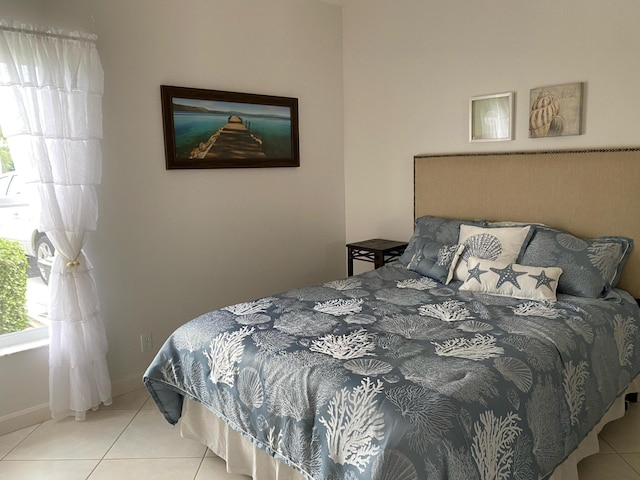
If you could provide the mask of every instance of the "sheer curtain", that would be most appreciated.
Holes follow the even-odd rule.
[[[40,230],[46,232],[56,249],[49,285],[50,295],[49,317],[50,325],[49,383],[51,413],[53,417],[75,416],[77,420],[83,420],[87,410],[111,403],[111,386],[106,359],[107,345],[91,264],[83,249],[87,233],[96,229],[98,210],[96,189],[101,177],[101,161],[103,72],[95,44],[96,36],[58,30],[40,30],[31,26],[0,21],[0,125],[7,139],[17,169],[26,180],[37,183],[41,207]]]

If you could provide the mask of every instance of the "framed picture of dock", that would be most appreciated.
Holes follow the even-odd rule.
[[[166,160],[166,169],[252,168],[257,167],[296,167],[300,165],[298,127],[298,98],[293,98],[161,85],[161,94]]]

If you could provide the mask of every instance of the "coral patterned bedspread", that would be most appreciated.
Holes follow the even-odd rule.
[[[560,295],[557,303],[543,303],[458,291],[457,284],[446,286],[393,264],[355,277],[299,289],[207,313],[178,328],[168,339],[144,375],[144,381],[166,419],[174,425],[180,418],[183,396],[197,400],[262,449],[313,479],[543,479],[548,477],[598,421],[606,409],[640,371],[640,309],[626,292],[615,290],[605,299],[594,300]]]

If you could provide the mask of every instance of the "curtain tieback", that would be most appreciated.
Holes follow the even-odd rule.
[[[64,254],[60,253],[60,255],[67,261],[67,265],[66,263],[67,268],[72,268],[77,267],[81,264],[77,261],[78,257],[79,259],[80,253],[72,260],[65,256]]]

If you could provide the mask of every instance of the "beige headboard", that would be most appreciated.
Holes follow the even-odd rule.
[[[607,235],[623,235],[634,239],[635,247],[625,267],[619,285],[640,299],[640,147],[599,150],[532,151],[467,154],[419,155],[414,158],[414,214],[416,218],[423,215],[433,215],[447,218],[501,220],[543,223],[586,238]]]

